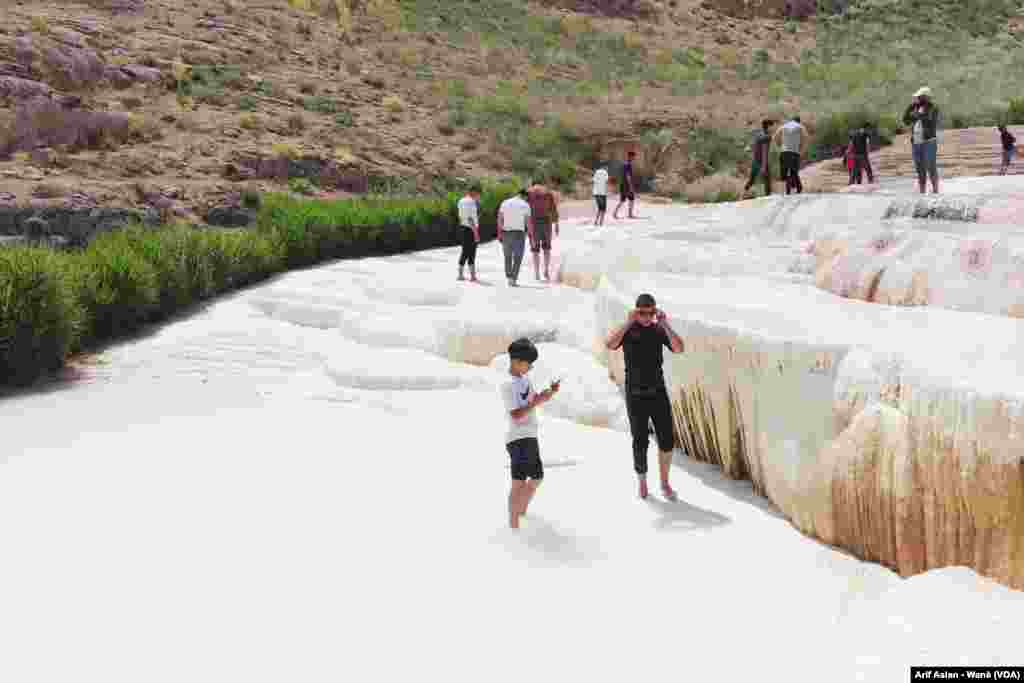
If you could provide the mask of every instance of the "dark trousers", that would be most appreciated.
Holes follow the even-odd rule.
[[[873,183],[873,172],[868,155],[860,155],[858,154],[854,156],[854,166],[851,181],[862,185],[863,177],[863,173],[866,171],[869,183]]]
[[[802,193],[802,183],[799,176],[800,162],[800,155],[796,152],[786,152],[780,153],[780,160],[781,174],[785,184],[785,190],[786,194],[790,194],[791,190],[795,189],[797,193]]]
[[[632,394],[627,387],[626,394],[626,404],[633,444],[634,471],[639,475],[646,475],[648,470],[647,455],[649,444],[649,423],[653,423],[655,435],[659,450],[667,452],[674,448],[674,435],[672,409],[668,393],[664,388],[648,396]]]
[[[473,230],[465,226],[461,226],[462,236],[461,246],[462,248],[459,260],[459,266],[461,267],[467,264],[471,266],[475,266],[475,258],[477,250],[477,244]]]

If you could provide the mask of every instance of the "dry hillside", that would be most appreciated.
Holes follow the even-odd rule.
[[[152,206],[171,214],[203,216],[208,207],[236,201],[247,190],[291,189],[311,193],[443,187],[458,177],[548,173],[568,184],[584,181],[586,163],[636,145],[649,172],[669,170],[664,187],[714,171],[744,145],[742,134],[764,115],[811,107],[811,98],[794,85],[802,56],[817,48],[820,19],[786,20],[783,12],[810,13],[798,0],[563,0],[541,4],[504,0],[476,3],[437,0],[38,0],[3,4],[0,37],[0,203]],[[887,77],[884,71],[860,80]]]

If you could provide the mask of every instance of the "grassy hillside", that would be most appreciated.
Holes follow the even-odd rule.
[[[853,124],[873,119],[887,137],[899,129],[898,117],[913,89],[930,84],[950,126],[1024,121],[1024,62],[1017,9],[1009,0],[821,0],[819,15],[798,21],[775,17],[733,17],[724,11],[742,3],[713,0],[586,0],[537,3],[512,0],[200,0],[185,4],[173,0],[61,2],[44,0],[0,9],[0,73],[21,77],[17,92],[0,83],[0,147],[15,153],[0,165],[18,202],[45,195],[56,202],[82,192],[100,204],[175,205],[193,212],[251,190],[410,192],[447,188],[467,176],[552,175],[566,188],[584,184],[592,163],[634,146],[641,152],[641,171],[662,191],[679,194],[704,175],[745,173],[751,129],[765,116],[780,118],[799,111],[816,136],[811,155],[825,156]],[[47,130],[22,131],[33,118],[24,93],[41,87],[52,89],[51,97],[77,98],[85,115],[46,109]],[[139,67],[157,80],[115,82]],[[66,133],[78,124],[89,129],[68,144]],[[35,154],[22,142],[31,139],[51,147]]]

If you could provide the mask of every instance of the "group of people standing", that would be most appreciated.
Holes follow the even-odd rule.
[[[806,128],[802,124],[799,116],[795,116],[772,132],[776,122],[770,119],[763,119],[761,129],[755,136],[752,147],[753,156],[751,166],[751,175],[743,191],[748,194],[759,177],[763,179],[765,196],[772,193],[769,153],[772,144],[781,145],[779,162],[781,175],[785,185],[785,194],[789,195],[791,192],[802,193],[803,187],[799,174],[802,159],[806,154],[809,138]]]
[[[504,201],[499,208],[497,219],[497,237],[503,248],[505,265],[505,275],[509,286],[517,286],[519,273],[527,242],[532,253],[536,280],[541,281],[541,253],[543,253],[543,279],[550,282],[550,267],[553,238],[559,234],[559,202],[557,193],[539,181],[534,181],[530,186],[519,191],[517,195]],[[461,249],[458,265],[458,280],[465,280],[465,267],[469,267],[470,281],[478,282],[475,264],[477,248],[480,241],[479,206],[481,187],[475,184],[458,203]]]
[[[560,233],[559,194],[541,179],[537,179],[500,205],[497,216],[497,237],[503,248],[506,282],[511,287],[518,286],[519,274],[527,243],[530,247],[536,280],[550,281],[551,256],[553,241]],[[479,213],[480,185],[473,185],[458,203],[461,250],[458,263],[458,280],[465,280],[465,270],[468,265],[470,282],[478,282],[475,264],[477,249],[480,240]],[[629,151],[623,166],[619,184],[620,199],[612,215],[619,220],[619,212],[624,204],[628,204],[628,218],[639,218],[634,213],[636,194],[634,171],[635,151]],[[610,177],[606,166],[602,165],[595,172],[593,178],[593,195],[597,208],[594,225],[603,226],[607,208],[607,196]]]

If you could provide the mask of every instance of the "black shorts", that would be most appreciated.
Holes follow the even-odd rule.
[[[552,243],[551,244],[552,224],[548,218],[534,218],[534,228],[531,234],[530,247],[532,252],[537,253],[542,250],[547,251],[551,251]]]
[[[607,195],[594,195],[594,199],[596,203],[598,211],[602,212],[606,212],[607,202]]]
[[[635,201],[635,193],[631,190],[625,190],[620,193],[620,201]]]
[[[780,153],[780,166],[781,174],[784,179],[789,177],[798,175],[800,170],[800,157],[799,153],[785,151]]]
[[[506,447],[511,459],[511,479],[522,481],[527,479],[542,480],[544,475],[543,466],[539,453],[539,443],[537,438],[524,438],[508,443]]]

